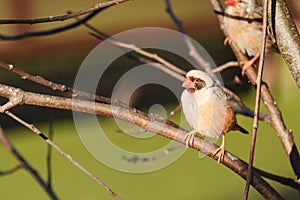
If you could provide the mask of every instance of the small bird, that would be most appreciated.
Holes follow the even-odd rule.
[[[228,42],[234,42],[241,50],[244,54],[250,57],[254,57],[250,61],[244,64],[242,74],[244,74],[247,68],[253,65],[259,57],[261,48],[261,44],[263,35],[263,26],[262,22],[263,14],[263,10],[262,6],[258,4],[256,0],[226,0],[224,4],[228,5],[225,10],[225,14],[223,22],[224,27],[228,33],[227,37],[224,42],[225,45]],[[270,50],[274,41],[271,40],[271,34],[269,31],[266,43],[266,53]]]
[[[194,130],[188,133],[184,139],[186,143],[186,146],[193,144],[194,138],[197,133],[201,134],[201,135],[213,138],[218,138],[222,136],[222,143],[220,147],[214,152],[213,157],[220,151],[220,155],[217,162],[224,161],[225,145],[225,134],[232,130],[238,130],[248,135],[248,131],[243,128],[237,124],[235,114],[228,99],[226,94],[221,87],[215,84],[209,75],[202,71],[198,70],[190,70],[186,75],[186,77],[181,87],[187,88],[183,92],[181,96],[182,107],[185,117],[187,121]]]

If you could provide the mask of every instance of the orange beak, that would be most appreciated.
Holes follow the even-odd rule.
[[[190,88],[194,88],[194,84],[193,83],[189,78],[185,78],[184,83],[183,81],[182,87],[186,88],[186,89]]]

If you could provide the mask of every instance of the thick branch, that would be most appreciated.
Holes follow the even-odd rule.
[[[11,99],[11,91],[17,90],[23,95],[22,102],[24,104],[54,108],[59,109],[70,110],[100,115],[110,117],[115,117],[117,118],[139,126],[149,131],[156,133],[185,145],[184,137],[188,132],[177,126],[177,125],[158,116],[144,113],[135,109],[130,109],[117,105],[110,105],[101,103],[97,103],[83,100],[65,98],[61,97],[45,95],[22,91],[19,89],[0,84],[0,96],[2,96]],[[267,199],[282,199],[282,197],[265,181],[256,173],[254,171],[252,184],[255,189],[259,192]],[[239,175],[244,179],[246,179],[247,171],[247,164],[230,153],[226,153],[223,164]],[[212,157],[218,146],[201,138],[196,137],[192,148],[193,148],[217,160],[219,155]]]
[[[286,3],[285,0],[273,0],[269,2],[268,8],[269,12],[268,21],[273,34],[277,44],[278,48],[290,71],[299,88],[300,88],[300,38],[299,33],[291,15]]]

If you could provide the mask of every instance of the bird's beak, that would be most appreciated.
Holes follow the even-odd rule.
[[[185,78],[184,83],[183,81],[182,87],[186,88],[186,89],[190,88],[194,88],[194,84],[193,83],[189,78]]]

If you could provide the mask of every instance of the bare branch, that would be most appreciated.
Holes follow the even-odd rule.
[[[185,145],[184,139],[188,131],[184,130],[173,123],[165,119],[153,114],[150,115],[133,108],[129,108],[118,105],[109,105],[101,103],[97,103],[78,99],[72,99],[54,96],[45,95],[22,91],[23,99],[24,104],[54,108],[59,109],[70,110],[100,115],[110,117],[115,117],[121,120],[126,121],[139,126],[149,131],[156,133]],[[282,197],[266,182],[257,174],[254,171],[252,184],[254,188],[266,198],[271,199],[282,199]],[[226,152],[223,164],[239,175],[244,179],[246,179],[247,173],[247,164],[235,156],[228,152]],[[218,155],[213,156],[218,146],[215,144],[198,137],[196,137],[191,147],[211,157],[216,160],[218,159]],[[14,90],[13,87],[0,84],[0,96],[8,98],[12,95],[7,91]],[[42,132],[35,130],[30,124],[23,124],[30,128],[40,135]],[[52,145],[56,150],[58,147],[46,138],[47,143]],[[5,111],[6,115],[10,113],[9,111]],[[44,134],[42,137],[45,138]]]
[[[257,135],[258,123],[260,104],[261,91],[262,81],[263,71],[265,56],[266,49],[267,31],[267,10],[268,0],[264,0],[263,13],[263,35],[260,54],[259,64],[258,68],[256,84],[257,84],[256,93],[255,106],[253,124],[252,137],[250,149],[250,153],[248,166],[247,179],[245,188],[244,193],[244,199],[247,200],[248,198],[249,191],[250,187],[250,184],[252,180],[252,169],[254,160],[254,156],[256,140]]]
[[[212,67],[209,62],[206,62],[203,57],[199,54],[189,37],[186,36],[186,32],[184,27],[182,23],[177,17],[172,9],[171,5],[170,0],[165,0],[166,8],[167,13],[168,13],[177,26],[180,32],[183,33],[183,38],[185,41],[189,50],[189,54],[200,66],[201,67],[208,73],[212,70]],[[218,84],[220,84],[218,79],[213,75],[213,77]]]
[[[267,172],[254,167],[252,168],[259,174],[264,177],[277,182],[281,183],[283,185],[288,186],[297,190],[300,192],[300,180],[297,180],[280,176],[273,174]]]
[[[0,19],[0,24],[31,24],[52,22],[60,21],[64,21],[68,19],[77,17],[96,11],[100,9],[108,7],[119,4],[130,0],[111,0],[106,2],[100,3],[98,3],[91,7],[86,9],[71,13],[63,15],[57,16],[51,16],[43,18],[31,19]]]
[[[118,0],[115,0],[114,0],[112,4],[98,9],[89,14],[85,17],[77,21],[64,26],[59,27],[51,29],[38,31],[28,32],[23,33],[14,35],[8,35],[0,34],[0,40],[16,40],[25,38],[29,37],[33,37],[42,36],[51,35],[65,31],[76,27],[86,22],[98,14],[98,13],[107,8],[107,7],[108,6],[112,6],[117,4]],[[124,2],[127,0],[122,0]]]
[[[5,114],[9,116],[32,131],[38,135],[45,141],[53,148],[57,151],[62,155],[71,163],[84,173],[97,183],[99,185],[103,188],[113,197],[118,200],[122,199],[113,191],[106,185],[100,180],[85,168],[71,157],[70,155],[65,152],[51,140],[46,136],[37,128],[32,124],[30,124],[18,117],[9,111],[5,111]],[[26,96],[25,94],[24,98]]]
[[[138,54],[139,54],[148,58],[152,59],[165,66],[171,70],[179,74],[184,75],[187,73],[183,70],[182,70],[166,60],[159,56],[159,55],[148,52],[140,48],[133,44],[129,44],[109,38],[107,38],[110,43],[116,46],[118,46],[122,48],[130,49]],[[98,34],[91,33],[91,35],[99,39],[102,39],[102,37],[98,37]]]
[[[10,169],[6,170],[3,171],[2,169],[0,172],[0,176],[12,174],[19,170],[20,168],[21,170],[24,166],[21,164],[18,165]]]
[[[212,68],[211,73],[217,73],[222,71],[228,68],[233,67],[239,67],[240,65],[238,62],[234,61],[230,61],[220,66],[218,66],[218,68],[213,69]]]
[[[52,164],[51,160],[52,156],[52,147],[49,145],[47,145],[47,155],[46,159],[47,173],[47,179],[48,187],[51,188],[52,188]],[[53,141],[53,134],[54,136],[53,127],[53,120],[52,115],[49,123],[49,139]]]
[[[39,184],[41,186],[51,199],[55,200],[59,199],[58,198],[52,189],[48,187],[48,186],[46,183],[39,174],[25,159],[14,147],[6,137],[4,132],[1,126],[0,127],[0,140],[4,147],[9,150],[14,157],[21,163],[22,167],[27,170],[29,174],[33,176],[33,177]]]
[[[300,89],[300,36],[294,21],[285,0],[270,0],[268,6],[269,13],[268,16],[268,21],[279,50],[289,69],[291,74]]]
[[[92,94],[85,92],[79,91],[65,85],[53,82],[54,81],[50,81],[40,76],[36,76],[28,73],[16,67],[11,64],[0,62],[0,67],[1,67],[18,75],[23,79],[28,80],[41,85],[52,89],[53,90],[57,90],[63,92],[68,92],[74,96],[77,97],[83,97],[88,99],[92,99],[97,101],[106,103],[110,103],[110,99],[107,98],[102,96]]]

